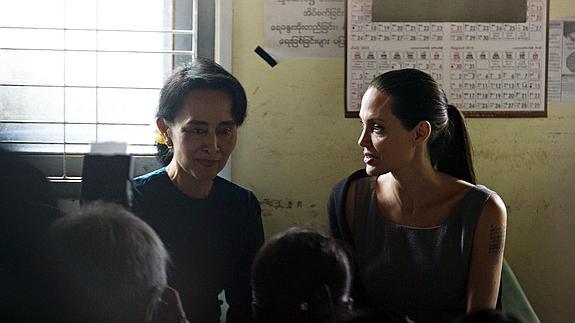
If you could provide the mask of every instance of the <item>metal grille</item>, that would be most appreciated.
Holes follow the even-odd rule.
[[[76,179],[78,170],[71,171],[71,160],[87,152],[91,142],[118,141],[128,142],[128,152],[137,155],[150,155],[154,153],[154,115],[161,86],[174,67],[196,56],[197,32],[197,0],[20,0],[0,2],[0,143],[4,148],[34,155],[37,160],[51,160],[48,175],[54,179]]]

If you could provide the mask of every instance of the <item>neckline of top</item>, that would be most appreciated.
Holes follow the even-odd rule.
[[[457,217],[457,215],[462,213],[461,210],[465,203],[475,192],[480,191],[483,186],[481,185],[473,185],[467,189],[460,201],[454,206],[451,212],[442,223],[434,226],[424,227],[411,226],[397,223],[380,214],[380,212],[376,204],[375,206],[377,211],[378,218],[380,218],[387,223],[397,227],[412,230],[436,230],[441,228],[453,221],[453,219]],[[372,193],[372,204],[376,203],[375,190],[373,186]],[[373,179],[370,179],[370,187],[374,183]]]

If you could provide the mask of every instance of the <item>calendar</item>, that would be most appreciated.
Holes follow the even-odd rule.
[[[518,23],[414,22],[372,22],[372,0],[349,0],[347,4],[346,85],[346,117],[357,117],[363,94],[374,77],[388,71],[406,68],[415,68],[429,73],[444,89],[450,103],[461,109],[466,116],[546,116],[546,68],[548,5],[547,0],[527,0],[526,21]]]

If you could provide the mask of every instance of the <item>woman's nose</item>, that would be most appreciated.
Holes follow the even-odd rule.
[[[368,145],[369,141],[369,137],[367,134],[366,127],[363,127],[363,128],[357,142],[359,146],[364,147],[365,147]]]
[[[215,133],[211,134],[208,134],[204,143],[204,150],[210,154],[218,152],[220,149],[217,135]]]

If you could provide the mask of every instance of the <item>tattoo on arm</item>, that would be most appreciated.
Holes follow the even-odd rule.
[[[505,226],[491,225],[489,235],[489,255],[498,255],[503,252],[505,237]]]

